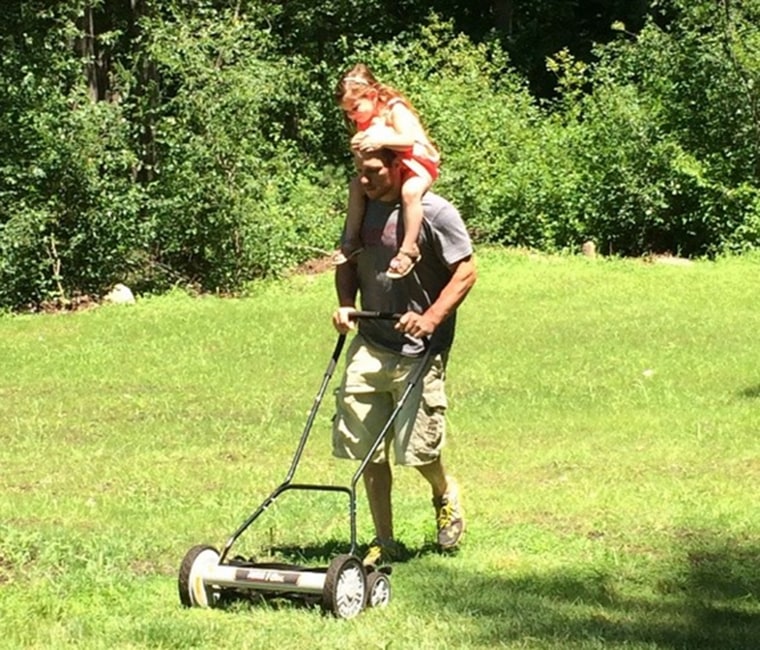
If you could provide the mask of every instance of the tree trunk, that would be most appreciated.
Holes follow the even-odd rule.
[[[104,16],[97,14],[92,4],[87,4],[84,10],[79,50],[84,61],[85,73],[87,79],[90,97],[93,102],[105,100],[108,94],[108,53],[99,45],[98,36],[104,29]]]
[[[494,25],[498,31],[507,36],[511,36],[513,32],[513,22],[514,4],[513,0],[492,0],[491,5],[492,14],[494,18]]]
[[[157,157],[152,112],[158,105],[158,90],[159,82],[154,63],[146,53],[136,50],[131,53],[137,77],[137,83],[134,91],[138,107],[138,113],[140,117],[139,148],[140,164],[137,174],[137,180],[142,184],[148,184],[154,179]],[[149,14],[150,9],[148,0],[130,0],[131,12],[129,19],[128,33],[130,42],[137,43],[141,34],[140,19]]]

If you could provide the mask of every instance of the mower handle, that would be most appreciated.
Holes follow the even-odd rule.
[[[372,311],[360,311],[349,312],[348,317],[351,319],[370,319],[393,320],[399,320],[403,314],[390,312]]]
[[[399,313],[376,311],[357,310],[348,314],[349,319],[357,320],[358,319],[377,319],[398,321],[404,314]],[[427,351],[430,346],[431,336],[427,336],[421,338],[425,350]]]

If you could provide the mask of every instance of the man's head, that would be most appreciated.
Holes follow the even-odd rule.
[[[376,151],[358,153],[356,157],[356,165],[359,172],[360,181],[363,189],[368,198],[388,202],[398,200],[401,193],[401,165],[397,155],[389,149],[381,149]]]

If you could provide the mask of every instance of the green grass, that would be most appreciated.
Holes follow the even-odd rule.
[[[397,470],[395,501],[398,534],[416,555],[394,569],[392,606],[342,622],[296,606],[237,606],[229,610],[185,610],[179,606],[175,582],[180,560],[192,545],[207,542],[219,546],[284,476],[334,344],[330,274],[261,285],[246,299],[191,298],[178,294],[140,301],[135,307],[104,307],[76,314],[0,317],[0,648],[504,648],[754,649],[760,645],[760,360],[758,258],[699,262],[688,268],[487,251],[479,253],[480,280],[460,313],[459,334],[449,367],[450,437],[446,461],[463,488],[469,524],[465,545],[454,557],[431,552],[434,528],[429,496],[416,471]],[[274,546],[301,547],[308,562],[327,564],[331,550],[348,538],[345,498],[285,495],[239,542],[245,554]],[[355,467],[328,456],[332,395],[328,393],[297,478],[344,483]],[[360,541],[372,537],[364,498],[359,499]]]

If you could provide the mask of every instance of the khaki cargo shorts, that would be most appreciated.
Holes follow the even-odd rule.
[[[368,344],[360,335],[356,335],[348,349],[346,370],[343,381],[336,393],[336,413],[333,423],[333,455],[339,458],[362,460],[388,421],[397,402],[406,387],[409,376],[421,359],[404,357]],[[371,462],[387,461],[392,447],[396,464],[414,466],[429,464],[439,457],[445,441],[445,413],[447,402],[444,389],[446,354],[438,354],[428,361],[429,367],[412,391]]]

